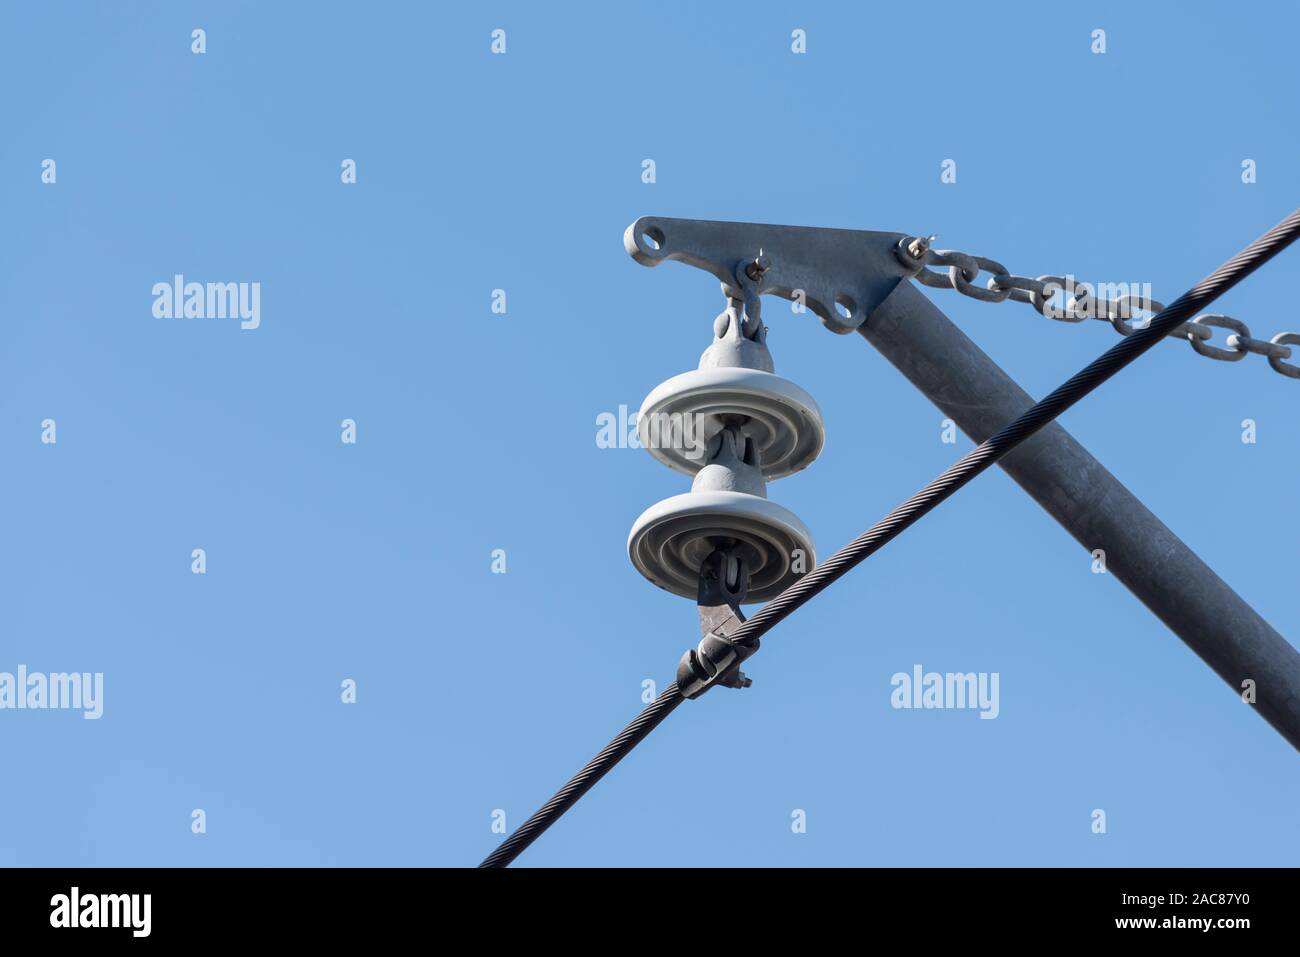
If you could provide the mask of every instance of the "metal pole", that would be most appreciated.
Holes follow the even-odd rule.
[[[1300,654],[1071,436],[1055,422],[1001,460],[1001,468],[1087,549],[1105,549],[1108,570],[1241,695],[1246,680],[1255,682],[1255,709],[1294,746],[1300,750]],[[980,443],[1034,404],[1032,398],[910,282],[902,282],[869,316],[857,331],[971,438]]]

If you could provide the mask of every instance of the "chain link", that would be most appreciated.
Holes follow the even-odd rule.
[[[1042,316],[1065,322],[1080,322],[1089,317],[1109,322],[1118,334],[1127,337],[1145,327],[1165,306],[1152,298],[1131,294],[1114,299],[1100,298],[1088,291],[1078,290],[1066,276],[1042,275],[1035,278],[1013,275],[998,261],[951,250],[932,249],[932,237],[904,237],[895,250],[898,260],[917,281],[932,288],[953,289],[971,298],[987,302],[1013,301],[1031,304]],[[1266,357],[1273,370],[1285,376],[1300,379],[1300,366],[1286,361],[1293,356],[1292,346],[1300,346],[1300,332],[1282,332],[1265,341],[1253,338],[1245,322],[1223,314],[1202,314],[1168,332],[1169,338],[1186,339],[1198,354],[1220,361],[1235,362],[1252,353]],[[1224,348],[1212,346],[1213,328],[1228,330]],[[1060,309],[1050,306],[1059,292],[1064,298],[1064,307]],[[1150,313],[1146,319],[1131,323],[1134,312]],[[983,287],[975,284],[982,271],[990,275]],[[927,268],[931,265],[947,267],[946,271]]]

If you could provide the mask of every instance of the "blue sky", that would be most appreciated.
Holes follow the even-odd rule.
[[[623,228],[644,214],[936,233],[940,245],[995,258],[1016,272],[1148,283],[1167,302],[1289,211],[1300,191],[1294,4],[1249,10],[1230,4],[662,4],[654,7],[138,3],[6,5],[0,27],[3,348],[0,353],[1,670],[103,672],[103,718],[66,711],[0,711],[0,865],[468,865],[495,847],[494,809],[514,828],[640,708],[643,679],[665,684],[696,633],[695,608],[643,581],[625,557],[626,532],[642,509],[688,485],[641,450],[598,448],[596,419],[695,365],[721,304],[715,279],[676,263],[646,271],[623,252]],[[991,472],[765,638],[750,688],[689,702],[519,861],[531,865],[1284,865],[1300,853],[1296,753],[1000,472]],[[1062,423],[1287,637],[1300,635],[1295,589],[1300,386],[1253,357],[1229,366],[1167,342],[1067,415]],[[819,461],[768,491],[806,523],[826,556],[971,447],[940,442],[940,414],[866,345],[774,303],[764,311],[776,367],[820,402],[829,434]],[[1049,323],[1025,306],[981,304],[944,291],[928,294],[1029,391],[1040,396],[1115,341],[1105,325]],[[261,326],[154,319],[150,287],[179,273],[193,280],[261,283]],[[890,676],[913,668],[1000,674],[1000,716],[890,708]],[[1293,328],[1294,249],[1216,304],[1264,337]],[[206,549],[207,574],[191,574],[192,549]],[[343,159],[357,161],[356,185],[339,182]],[[488,50],[494,28],[506,30],[506,55]],[[191,53],[192,29],[206,29],[207,53]],[[807,31],[807,54],[790,52],[793,29]],[[1257,421],[1258,442],[1242,444],[1242,419]],[[340,442],[342,419],[357,422],[357,443]],[[492,550],[506,550],[507,574],[491,573]],[[1107,834],[1091,833],[1094,808],[1107,811]],[[40,442],[44,419],[57,421],[57,444]],[[958,183],[940,183],[940,163],[952,158]],[[357,682],[357,703],[340,702],[343,679]],[[1089,52],[1095,28],[1106,30],[1106,54]],[[792,810],[806,811],[807,833],[791,833]]]

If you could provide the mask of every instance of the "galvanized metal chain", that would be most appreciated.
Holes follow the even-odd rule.
[[[1144,328],[1166,306],[1148,296],[1130,293],[1114,299],[1097,296],[1090,286],[1075,284],[1072,277],[1042,275],[1035,278],[1012,275],[1000,262],[951,250],[932,249],[933,236],[903,238],[894,253],[915,280],[932,288],[954,289],[971,298],[988,302],[1016,301],[1031,304],[1042,316],[1066,322],[1079,322],[1090,317],[1109,322],[1119,335],[1127,337]],[[1182,323],[1168,333],[1171,338],[1186,339],[1199,355],[1221,361],[1237,361],[1252,353],[1265,356],[1275,372],[1300,380],[1300,366],[1284,361],[1292,357],[1292,345],[1300,345],[1300,332],[1281,332],[1267,341],[1254,338],[1245,323],[1228,315],[1206,313]],[[1209,344],[1213,327],[1230,330],[1224,349]],[[990,275],[983,287],[975,284],[981,271]],[[1130,322],[1135,313],[1149,313],[1146,319]],[[930,265],[948,267],[946,272],[929,269]],[[1063,306],[1056,306],[1058,293],[1063,297]]]

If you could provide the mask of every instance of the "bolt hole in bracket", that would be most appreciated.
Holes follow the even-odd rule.
[[[651,217],[640,217],[625,230],[624,245],[631,258],[644,266],[655,266],[664,261],[681,261],[710,273],[721,281],[726,296],[743,301],[755,317],[759,295],[774,295],[793,302],[801,299],[832,333],[843,334],[854,332],[908,274],[894,253],[905,234],[897,233]],[[761,253],[764,269],[748,269]]]

